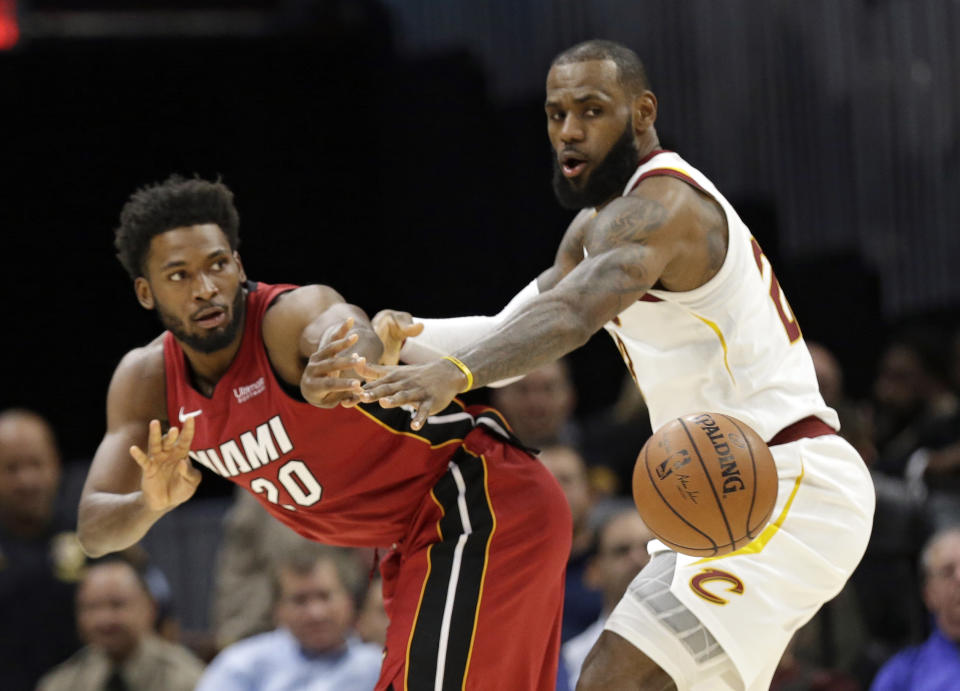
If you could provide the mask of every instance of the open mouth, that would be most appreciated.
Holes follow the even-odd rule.
[[[581,174],[587,165],[587,160],[585,156],[575,152],[564,152],[559,157],[561,169],[565,177],[572,178]]]
[[[193,316],[193,321],[204,328],[215,328],[223,324],[226,320],[227,313],[225,309],[221,307],[211,307],[202,310]]]

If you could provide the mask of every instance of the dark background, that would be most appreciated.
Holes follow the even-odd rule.
[[[67,458],[89,458],[103,433],[105,393],[111,373],[123,354],[158,333],[155,316],[138,308],[128,279],[113,256],[112,233],[122,204],[135,188],[176,172],[221,177],[235,192],[241,216],[241,251],[249,276],[269,282],[325,282],[370,312],[391,305],[426,317],[495,312],[549,263],[570,215],[557,207],[549,187],[550,153],[544,130],[542,83],[552,56],[578,40],[600,36],[625,41],[646,60],[660,103],[660,139],[710,176],[741,212],[772,260],[808,339],[823,341],[841,356],[853,394],[868,394],[877,353],[899,323],[925,316],[955,324],[960,182],[960,48],[960,2],[688,2],[580,3],[545,0],[502,2],[96,2],[37,0],[19,8],[23,38],[14,51],[1,54],[0,247],[2,358],[0,406],[25,405],[52,418]],[[596,410],[615,397],[623,366],[602,333],[573,357],[583,415]],[[215,16],[186,15],[187,30],[177,29],[177,10],[216,10]]]

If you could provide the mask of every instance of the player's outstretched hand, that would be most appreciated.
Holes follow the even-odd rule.
[[[388,408],[409,405],[415,409],[414,415],[411,421],[411,428],[416,430],[421,428],[428,417],[446,408],[456,395],[464,390],[467,382],[464,374],[448,360],[442,359],[427,364],[402,366],[390,368],[380,368],[382,375],[374,381],[369,381],[364,385],[362,400],[367,402],[378,401],[382,407]]]
[[[147,448],[146,453],[135,445],[130,448],[129,452],[142,470],[141,487],[146,505],[152,511],[166,511],[184,502],[193,495],[202,477],[200,471],[193,466],[188,456],[195,429],[195,420],[191,417],[184,422],[182,431],[172,426],[165,435],[161,435],[160,421],[155,419],[149,423]]]
[[[301,376],[300,386],[301,392],[307,402],[322,408],[332,408],[338,405],[352,407],[361,401],[361,377],[375,376],[375,373],[369,371],[365,358],[356,353],[344,353],[359,340],[358,334],[349,330],[353,327],[354,320],[349,318],[337,325],[330,327],[322,338],[317,349],[310,357]]]
[[[408,312],[386,309],[376,313],[371,322],[375,332],[383,344],[384,348],[379,364],[391,366],[398,364],[400,351],[406,339],[420,334],[424,328],[423,324],[414,323],[412,315]]]

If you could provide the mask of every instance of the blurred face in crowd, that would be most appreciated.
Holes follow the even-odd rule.
[[[145,276],[135,279],[135,289],[141,305],[148,309],[156,309],[162,324],[187,346],[203,353],[211,353],[229,346],[235,341],[243,324],[245,297],[242,288],[245,276],[237,254],[231,250],[227,237],[216,224],[203,224],[170,230],[152,238],[145,265]]]
[[[622,193],[624,186],[637,167],[639,157],[631,113],[633,98],[618,81],[618,66],[613,60],[587,60],[555,65],[548,72],[545,105],[548,135],[555,153],[553,185],[557,199],[564,208],[575,209],[597,206]]]
[[[630,509],[617,514],[608,521],[598,537],[597,552],[590,566],[587,577],[591,585],[603,592],[605,608],[610,609],[620,600],[631,581],[648,562],[647,543],[654,537],[635,510]]]
[[[120,562],[110,562],[90,567],[78,590],[77,597],[78,626],[82,638],[86,643],[103,651],[112,659],[118,662],[125,660],[134,652],[141,640],[151,632],[155,616],[155,607],[152,599],[131,566]]]
[[[383,597],[381,580],[377,579],[369,584],[356,624],[356,628],[362,640],[366,642],[384,645],[386,641],[386,634],[389,623],[389,619],[385,611]]]
[[[560,362],[555,362],[534,370],[517,382],[491,392],[491,402],[505,417],[518,437],[525,443],[535,447],[557,442],[558,436],[572,414],[576,402],[573,387],[565,365]]]
[[[343,646],[351,632],[356,616],[356,610],[353,598],[342,582],[333,562],[320,559],[308,573],[300,573],[283,567],[278,575],[280,591],[276,609],[277,624],[287,627],[305,650],[315,653],[329,652]]]
[[[960,643],[960,531],[951,531],[943,535],[934,542],[927,552],[924,567],[926,578],[924,590],[924,600],[929,610],[933,614],[940,629],[950,639]]]
[[[916,352],[904,345],[893,345],[883,354],[874,386],[874,393],[877,401],[892,410],[904,414],[910,414],[922,407],[924,403],[924,396],[927,389],[929,376]]]
[[[820,390],[825,402],[829,405],[834,405],[841,401],[843,394],[843,382],[842,371],[836,358],[828,349],[816,343],[808,342],[808,348],[813,361],[815,371]]]
[[[42,529],[52,518],[55,498],[60,478],[60,459],[51,430],[44,420],[32,414],[13,412],[0,416],[0,519],[17,533],[28,533]]]
[[[544,448],[539,457],[541,461],[556,479],[565,495],[571,510],[575,530],[579,529],[584,527],[592,501],[592,497],[585,465],[581,456],[572,447],[560,446]]]

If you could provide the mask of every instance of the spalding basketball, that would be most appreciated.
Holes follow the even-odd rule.
[[[757,536],[770,519],[777,498],[778,482],[775,464],[769,449],[756,432],[743,422],[723,414],[701,413],[676,419],[659,428],[645,444],[638,458],[633,475],[633,494],[636,505],[645,523],[660,540],[675,551],[694,556],[717,556],[729,553],[745,545]]]

